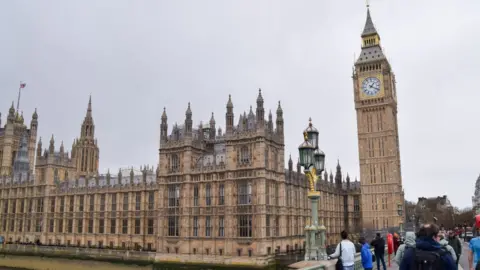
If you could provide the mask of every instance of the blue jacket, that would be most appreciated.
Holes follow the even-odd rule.
[[[440,244],[434,240],[429,238],[420,238],[416,240],[416,248],[422,250],[430,251],[434,251],[443,248]],[[400,264],[399,270],[407,270],[411,269],[411,265],[414,260],[413,255],[414,257],[414,247],[406,249],[402,260]],[[456,264],[453,260],[451,255],[447,252],[442,258],[445,264],[446,270],[457,270]]]
[[[367,243],[366,243],[362,246],[361,251],[361,259],[363,268],[367,269],[369,268],[373,268],[372,257],[372,253],[370,249],[370,245]]]

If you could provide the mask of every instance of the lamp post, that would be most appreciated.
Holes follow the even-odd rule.
[[[318,201],[320,197],[320,192],[316,188],[316,184],[319,177],[324,169],[325,161],[325,155],[323,151],[318,148],[318,137],[319,133],[317,129],[313,126],[310,117],[309,121],[309,125],[303,133],[305,139],[299,147],[300,165],[304,167],[304,172],[308,182],[308,198],[311,204],[311,219],[310,224],[306,224],[305,228],[306,238],[306,245],[305,260],[326,260],[327,258],[325,240],[325,233],[326,229],[324,225],[319,225],[318,218]]]
[[[403,207],[401,203],[398,203],[397,206],[397,210],[399,217],[401,217],[402,219],[400,223],[399,225],[400,227],[400,233],[403,237],[403,218],[402,218],[403,216]]]

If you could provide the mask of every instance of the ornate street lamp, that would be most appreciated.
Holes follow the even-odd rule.
[[[327,258],[325,242],[325,235],[326,227],[318,224],[318,201],[320,197],[320,192],[316,188],[316,184],[319,177],[324,169],[325,163],[325,154],[318,146],[319,131],[313,126],[310,117],[308,127],[303,131],[304,140],[299,147],[300,165],[304,167],[304,172],[309,182],[309,188],[308,195],[311,205],[311,222],[305,226],[306,236],[306,247],[305,260],[326,260]],[[319,241],[317,241],[317,233],[319,236]]]
[[[413,231],[416,232],[416,218],[415,214],[412,214],[411,220],[412,218],[413,222]]]

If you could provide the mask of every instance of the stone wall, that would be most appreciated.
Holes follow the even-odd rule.
[[[109,262],[122,262],[126,264],[146,265],[155,264],[199,264],[222,265],[226,265],[242,267],[263,267],[268,265],[274,261],[274,256],[250,257],[222,256],[198,254],[164,254],[153,252],[105,249],[45,246],[8,244],[0,248],[0,254],[28,256],[40,256],[58,258],[90,260]]]

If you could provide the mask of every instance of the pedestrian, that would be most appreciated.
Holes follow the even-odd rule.
[[[445,238],[445,235],[443,233],[439,233],[438,236],[438,240],[439,244],[443,246],[451,254],[454,261],[456,262],[457,260],[457,256],[455,251],[452,246],[450,246],[448,242]]]
[[[336,248],[335,252],[328,257],[328,259],[333,259],[338,258],[339,261],[337,261],[337,267],[341,266],[345,270],[354,270],[355,256],[356,251],[355,248],[354,244],[348,239],[348,234],[346,231],[342,231],[340,235],[342,240],[341,241],[336,247]]]
[[[479,228],[476,228],[477,232],[474,238],[472,238],[469,242],[469,251],[468,253],[469,269],[472,270],[480,267],[480,263],[478,263],[478,261],[480,257],[480,236],[479,232],[480,232]]]
[[[456,263],[458,267],[459,260],[462,253],[463,247],[462,249],[462,244],[459,238],[454,231],[450,231],[448,237],[448,241],[449,245],[453,248],[457,256]]]
[[[402,260],[400,264],[399,270],[424,269],[447,270],[456,270],[457,268],[451,254],[441,245],[437,242],[438,238],[439,230],[438,226],[434,224],[424,224],[418,232],[416,241],[415,248],[406,249]]]
[[[386,270],[385,257],[384,259],[385,253],[385,241],[381,236],[379,232],[378,234],[377,232],[376,237],[371,243],[371,245],[374,249],[374,254],[376,258],[377,265],[377,269],[380,269],[380,263],[381,261],[384,270]]]
[[[406,232],[406,234],[405,243],[400,245],[398,249],[394,260],[399,266],[404,256],[405,249],[411,248],[415,248],[415,244],[416,236],[414,232]]]
[[[396,233],[394,233],[393,243],[394,245],[394,253],[396,254],[398,249],[400,245],[399,235]]]
[[[362,245],[361,250],[361,259],[362,265],[365,270],[372,270],[373,268],[373,264],[372,251],[370,250],[370,246],[366,241],[364,237],[360,237],[359,239],[359,243]]]

